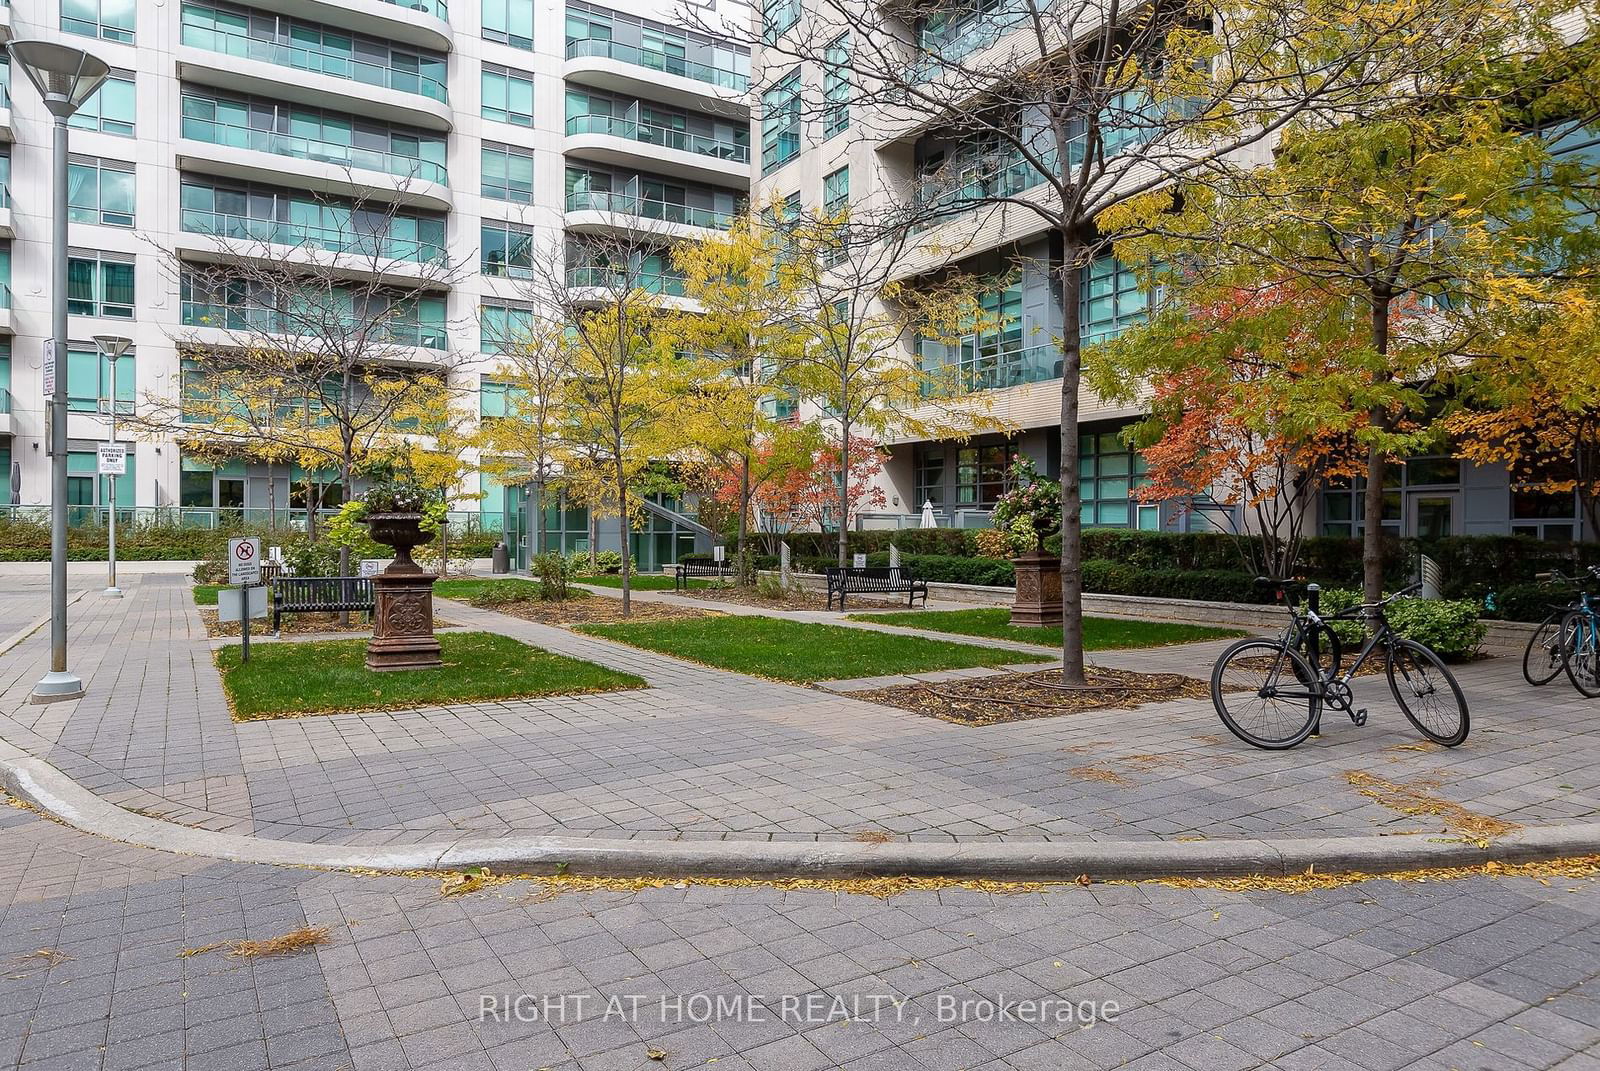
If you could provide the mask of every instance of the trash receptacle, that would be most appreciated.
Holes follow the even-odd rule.
[[[507,545],[502,541],[495,544],[492,551],[492,573],[497,574],[509,574],[509,555]]]

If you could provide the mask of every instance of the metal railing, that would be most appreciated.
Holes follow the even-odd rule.
[[[231,507],[144,506],[125,507],[116,508],[118,527],[137,525],[179,527],[207,530],[222,530],[246,526],[284,529],[287,533],[305,531],[308,511],[303,508]],[[498,531],[499,515],[462,510],[447,512],[447,522],[452,538],[484,531]],[[111,507],[100,505],[68,505],[69,527],[106,527]],[[31,523],[47,526],[50,522],[50,506],[0,505],[0,521]],[[326,508],[315,511],[320,525],[337,515],[338,510]]]
[[[232,331],[258,331],[271,334],[293,335],[308,334],[317,326],[312,319],[291,317],[277,310],[187,301],[182,303],[182,321],[185,326],[213,328]],[[448,348],[447,333],[443,325],[421,324],[390,320],[382,324],[387,341],[396,345],[443,350]],[[354,318],[346,318],[341,325],[354,330],[359,322]]]
[[[585,38],[567,42],[565,50],[565,58],[595,57],[606,58],[743,92],[749,89],[749,74],[715,67],[657,51],[606,39]]]
[[[570,191],[566,198],[566,211],[600,211],[675,224],[681,224],[709,229],[728,230],[732,227],[733,214],[624,193],[605,191]]]
[[[355,59],[347,54],[325,51],[194,25],[183,25],[181,43],[236,58],[258,60],[280,66],[323,74],[368,85],[421,95],[443,103],[448,101],[446,85],[438,79],[415,72]]]
[[[922,529],[923,514],[919,513],[860,512],[852,515],[852,528],[857,531]],[[935,508],[933,513],[937,528],[976,529],[992,527],[992,511],[978,508],[965,508],[957,509]]]
[[[336,164],[440,183],[448,183],[448,173],[444,164],[396,153],[286,134],[186,116],[182,126],[182,137],[213,144],[264,152],[291,158]]]
[[[448,21],[448,9],[445,0],[385,0],[383,1],[393,5],[428,14],[442,21]]]
[[[180,215],[180,230],[226,239],[249,240],[271,244],[312,248],[334,253],[345,253],[424,263],[442,261],[446,255],[442,245],[410,239],[399,239],[373,234],[361,234],[334,228],[197,210],[183,209]]]
[[[1014,348],[964,359],[954,378],[962,389],[973,391],[998,389],[1061,378],[1062,363],[1059,345],[1052,343],[1023,348]],[[924,371],[932,375],[949,375],[950,366],[930,366],[925,355]],[[940,384],[936,382],[923,383],[922,393],[925,397],[936,393]]]
[[[686,294],[684,277],[675,274],[630,272],[598,266],[575,266],[567,270],[567,287],[586,287],[604,289],[618,289],[628,285],[649,293],[680,297]]]
[[[615,116],[598,114],[585,114],[567,117],[566,130],[567,135],[590,134],[602,134],[739,163],[748,163],[750,146],[656,124],[630,120]]]

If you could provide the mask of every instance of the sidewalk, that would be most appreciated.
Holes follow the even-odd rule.
[[[48,635],[36,632],[0,658],[0,738],[120,807],[187,826],[278,841],[369,848],[539,836],[619,841],[858,845],[861,833],[914,846],[1146,844],[1396,836],[1415,844],[1439,839],[1440,817],[1391,808],[1361,794],[1345,775],[1358,770],[1548,836],[1568,824],[1595,822],[1600,791],[1600,726],[1590,705],[1565,688],[1529,689],[1511,658],[1461,666],[1460,678],[1473,706],[1474,734],[1459,750],[1426,749],[1390,700],[1380,677],[1357,682],[1373,718],[1363,730],[1330,718],[1323,738],[1286,753],[1255,752],[1226,735],[1207,701],[1185,701],[978,728],[953,725],[831,693],[723,672],[469,606],[440,602],[441,617],[641,675],[651,687],[635,692],[235,724],[228,716],[207,640],[184,577],[154,572],[129,576],[120,602],[87,595],[72,613],[72,666],[87,678],[90,694],[79,702],[30,707],[26,693],[45,667]],[[1101,664],[1205,676],[1218,643],[1096,655]],[[873,628],[809,610],[799,618]],[[714,608],[739,614],[753,609],[719,602]]]

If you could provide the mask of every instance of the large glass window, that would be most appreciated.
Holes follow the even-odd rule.
[[[135,37],[136,0],[61,0],[61,29],[69,33],[131,44]]]
[[[515,305],[487,304],[480,308],[480,350],[485,354],[501,354],[508,345],[514,345],[521,339],[526,338],[531,331],[533,316],[531,309]]]
[[[1136,527],[1151,530],[1159,528],[1159,510],[1155,505],[1142,506],[1131,498],[1132,490],[1145,482],[1146,461],[1123,440],[1119,431],[1104,431],[1096,433],[1081,433],[1079,439],[1079,471],[1082,503],[1081,520],[1085,527]]]
[[[131,163],[76,157],[69,162],[69,217],[72,222],[112,226],[133,227],[135,219],[135,168]]]
[[[530,228],[515,224],[486,220],[481,225],[481,268],[484,275],[528,279],[533,275],[536,233]]]
[[[109,412],[112,393],[112,362],[103,356],[93,344],[69,344],[67,367],[68,409],[75,412]],[[115,390],[118,414],[133,413],[136,396],[136,357],[131,350],[118,359],[115,370]]]
[[[401,211],[357,209],[354,202],[338,197],[321,197],[311,192],[185,176],[180,187],[180,230],[251,241],[422,262],[441,259],[445,256],[446,218],[442,215]]]
[[[988,509],[993,507],[1007,488],[1008,472],[1016,457],[1016,444],[1011,442],[962,447],[957,450],[956,506],[960,508]]]
[[[782,78],[762,95],[762,167],[764,171],[770,170],[797,156],[800,150],[801,124],[800,99],[800,72],[798,68]]]
[[[763,0],[762,5],[763,27],[763,40],[769,44],[776,42],[782,34],[795,25],[799,20],[801,12],[801,0]]]
[[[1453,527],[1456,497],[1460,489],[1460,461],[1447,456],[1425,456],[1407,459],[1406,463],[1386,465],[1382,527],[1395,535],[1450,535]],[[1322,493],[1322,535],[1359,537],[1365,529],[1365,478],[1332,482]],[[1413,521],[1406,521],[1407,502],[1412,502]]]
[[[114,70],[110,75],[69,120],[69,125],[77,129],[89,130],[130,137],[134,136],[137,111],[134,73]]]
[[[914,500],[911,504],[913,511],[920,511],[924,503],[931,502],[937,510],[945,505],[946,494],[945,485],[946,457],[947,448],[940,443],[927,446],[919,446],[916,451],[915,491]]]
[[[850,89],[849,73],[847,67],[850,57],[850,39],[848,34],[843,34],[828,44],[825,54],[825,66],[823,80],[823,93],[825,108],[823,118],[823,138],[830,138],[846,130],[850,121],[849,109]]]
[[[533,76],[485,63],[482,73],[482,100],[481,113],[484,118],[525,127],[533,127]]]
[[[534,5],[533,0],[483,0],[483,37],[488,40],[495,41],[517,48],[531,51],[533,47],[533,33]]]
[[[825,176],[823,182],[823,210],[828,219],[840,219],[848,213],[850,197],[849,167],[845,166],[838,169]]]
[[[68,312],[73,315],[109,317],[128,319],[134,317],[135,301],[134,264],[133,257],[119,254],[74,252],[68,259]]]
[[[1576,494],[1572,491],[1553,493],[1514,488],[1511,493],[1511,534],[1558,541],[1570,541],[1575,539],[1579,530],[1577,518],[1578,514]]]
[[[533,201],[533,154],[528,150],[486,142],[481,149],[482,173],[482,195],[489,198],[527,204]]]
[[[1112,256],[1096,257],[1082,272],[1080,306],[1080,336],[1085,345],[1111,338],[1146,319],[1149,306],[1147,296],[1140,290],[1134,273]]]

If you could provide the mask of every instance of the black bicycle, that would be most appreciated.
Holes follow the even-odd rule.
[[[1318,729],[1324,707],[1343,710],[1357,727],[1366,724],[1367,709],[1355,707],[1350,682],[1376,652],[1382,652],[1385,672],[1393,697],[1410,722],[1428,739],[1449,747],[1464,742],[1469,732],[1468,708],[1458,683],[1440,658],[1424,645],[1396,634],[1383,611],[1389,603],[1411,595],[1422,586],[1417,583],[1377,603],[1364,603],[1325,617],[1319,613],[1320,588],[1308,584],[1304,609],[1296,605],[1288,588],[1283,589],[1292,622],[1280,638],[1251,638],[1239,641],[1226,650],[1214,667],[1211,682],[1212,701],[1221,719],[1234,735],[1255,747],[1271,750],[1293,748]],[[1348,667],[1342,667],[1343,651],[1331,621],[1365,619],[1374,621],[1377,627]]]
[[[1577,598],[1565,605],[1551,605],[1549,613],[1530,636],[1523,658],[1523,675],[1530,684],[1537,686],[1548,684],[1574,663],[1574,655],[1578,654],[1577,663],[1582,664],[1582,656],[1576,649],[1584,632],[1585,607],[1581,599]],[[1600,580],[1600,566],[1589,567],[1585,577],[1567,576],[1555,571],[1539,574],[1536,579],[1568,585],[1578,592],[1589,580]],[[1574,685],[1578,687],[1581,675],[1569,670]]]

